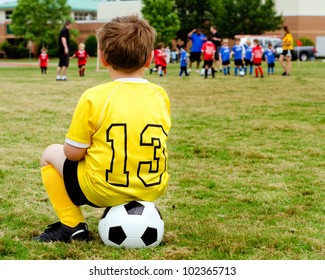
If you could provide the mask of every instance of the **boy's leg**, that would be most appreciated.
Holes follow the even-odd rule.
[[[70,227],[74,227],[80,223],[85,221],[81,211],[79,207],[74,204],[69,197],[64,184],[63,175],[63,166],[66,159],[63,149],[63,145],[55,144],[48,147],[44,152],[41,159],[41,167],[42,179],[52,205],[57,215],[60,220],[60,222]]]

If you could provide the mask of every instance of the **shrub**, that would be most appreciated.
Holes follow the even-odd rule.
[[[299,38],[299,39],[301,42],[303,46],[315,46],[315,44],[313,40],[309,38],[303,37]],[[295,45],[297,45],[296,43],[295,41]]]
[[[5,53],[7,58],[15,59],[24,58],[28,58],[29,56],[29,49],[20,45],[18,46],[12,45],[7,42],[6,42],[2,44],[1,48]]]
[[[86,51],[89,55],[90,56],[96,56],[97,54],[97,40],[95,35],[91,35],[86,39],[85,43],[85,47]]]

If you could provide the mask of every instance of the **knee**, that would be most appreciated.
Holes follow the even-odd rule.
[[[43,151],[40,162],[41,167],[45,166],[50,164],[51,159],[59,152],[57,151],[63,150],[63,145],[59,144],[53,144],[49,146]]]

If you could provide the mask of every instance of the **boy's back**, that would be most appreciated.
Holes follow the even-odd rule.
[[[83,143],[90,146],[84,160],[79,163],[78,172],[85,175],[79,178],[81,187],[87,197],[97,197],[99,192],[103,195],[96,200],[98,206],[106,206],[111,197],[110,206],[123,203],[131,198],[152,201],[162,194],[165,190],[168,178],[166,167],[167,158],[166,143],[167,137],[170,127],[170,106],[168,96],[162,88],[143,79],[124,78],[89,89],[83,94],[77,107],[67,136],[67,143],[72,142]],[[84,186],[95,186],[90,188]]]

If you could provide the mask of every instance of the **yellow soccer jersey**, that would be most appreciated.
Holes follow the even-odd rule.
[[[293,48],[293,38],[291,34],[289,33],[288,33],[284,36],[283,41],[283,50],[293,50],[294,46]]]
[[[144,79],[119,79],[87,90],[81,97],[75,110],[71,124],[66,137],[66,142],[76,147],[88,148],[85,158],[78,163],[78,178],[81,189],[90,202],[102,207],[112,206],[134,200],[152,201],[164,193],[168,183],[167,160],[167,148],[166,143],[171,126],[170,113],[170,104],[168,96],[164,89]]]

